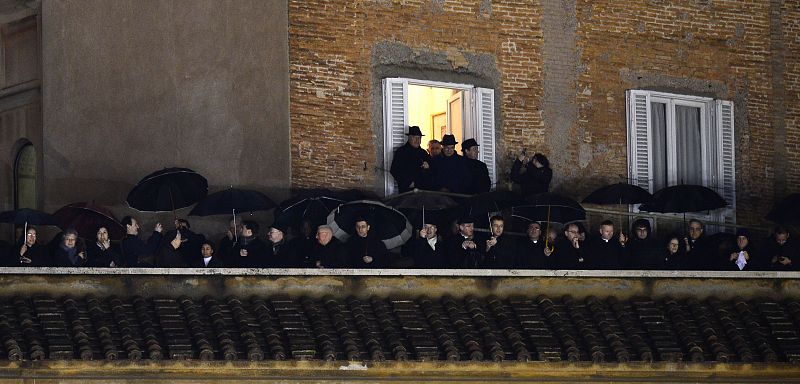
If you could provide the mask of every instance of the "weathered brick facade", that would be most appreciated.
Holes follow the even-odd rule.
[[[497,135],[501,172],[515,153],[524,147],[543,151],[552,158],[557,187],[579,197],[604,183],[622,181],[627,176],[626,89],[651,89],[734,101],[736,107],[737,213],[741,223],[757,223],[770,207],[774,197],[796,191],[800,175],[800,142],[798,138],[800,75],[798,56],[800,41],[800,8],[796,2],[782,1],[573,1],[380,1],[289,1],[290,108],[292,131],[292,183],[294,187],[326,186],[382,188],[381,115],[379,75],[384,62],[376,62],[382,43],[408,48],[411,59],[398,63],[434,80],[447,70],[432,57],[445,57],[452,73],[470,72],[474,56],[490,56],[499,76],[492,84],[497,90]]]

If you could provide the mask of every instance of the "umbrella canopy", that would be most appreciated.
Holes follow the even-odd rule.
[[[332,211],[327,218],[327,223],[333,230],[333,235],[345,242],[355,231],[356,219],[360,217],[368,218],[370,224],[370,233],[382,240],[389,250],[405,243],[412,235],[412,226],[401,212],[379,202],[368,200],[360,200],[343,204]]]
[[[585,220],[586,215],[583,207],[576,201],[568,197],[559,194],[551,193],[539,193],[528,198],[526,203],[512,208],[512,215],[524,219],[532,221],[562,223],[566,223],[574,221]]]
[[[171,211],[189,206],[203,199],[208,194],[208,184],[206,179],[198,173],[186,168],[165,168],[144,177],[128,194],[127,201],[130,207],[142,211],[156,212]]]
[[[189,214],[193,216],[204,216],[224,214],[235,214],[235,212],[260,211],[271,209],[277,205],[271,199],[264,194],[255,190],[240,189],[231,187],[225,190],[213,193],[207,196],[195,206]]]
[[[795,193],[788,195],[775,204],[772,210],[767,214],[766,218],[771,221],[781,224],[788,225],[796,225],[800,224],[800,193]]]
[[[625,183],[616,183],[599,188],[583,199],[582,203],[588,203],[604,205],[615,204],[639,204],[651,202],[653,197],[649,192],[638,186]]]
[[[44,212],[32,209],[24,208],[8,211],[0,213],[0,223],[9,223],[31,225],[53,225],[57,227],[58,223],[54,216]]]
[[[56,211],[53,215],[61,228],[73,228],[77,230],[79,236],[88,239],[95,239],[98,227],[104,227],[108,230],[109,238],[117,240],[122,239],[126,233],[125,229],[117,220],[109,209],[100,205],[86,202],[80,202],[67,205]]]
[[[440,210],[454,207],[460,205],[454,199],[441,192],[421,190],[416,189],[408,192],[390,197],[384,200],[386,204],[397,209],[424,210]]]
[[[355,190],[343,191],[335,191],[327,189],[308,189],[298,191],[295,196],[280,203],[275,212],[276,222],[280,222],[290,226],[298,225],[305,220],[309,220],[312,224],[317,225],[325,223],[328,215],[335,208],[344,203],[355,200],[359,200],[363,195]]]
[[[640,206],[640,210],[665,213],[680,213],[704,211],[717,209],[727,206],[727,202],[716,192],[706,187],[698,185],[676,185],[659,190],[653,196],[653,202]]]

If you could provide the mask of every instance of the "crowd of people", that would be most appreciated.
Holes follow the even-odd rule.
[[[296,225],[276,220],[263,233],[259,222],[232,220],[222,236],[215,239],[194,232],[186,219],[175,219],[174,228],[167,230],[159,223],[147,237],[142,236],[137,218],[126,216],[120,222],[126,233],[121,241],[110,241],[109,228],[99,227],[94,239],[80,239],[77,230],[69,228],[48,242],[39,241],[36,227],[20,227],[20,239],[13,245],[0,243],[0,265],[42,267],[283,268],[429,268],[627,270],[800,270],[800,247],[786,228],[778,226],[768,238],[756,242],[745,228],[730,236],[706,235],[703,223],[694,219],[689,221],[685,232],[657,239],[647,218],[636,220],[628,233],[609,221],[602,222],[599,227],[587,230],[580,221],[561,225],[538,222],[514,223],[514,232],[509,231],[511,224],[500,213],[490,217],[488,230],[476,228],[476,223],[485,224],[487,218],[463,214],[456,219],[422,221],[404,245],[389,250],[373,229],[372,217],[357,217],[347,232],[353,234],[343,241],[336,237],[331,226],[308,220]],[[409,128],[407,143],[396,149],[391,171],[402,193],[415,188],[469,194],[487,192],[491,187],[486,165],[478,159],[478,143],[470,138],[462,144],[462,157],[455,152],[456,141],[452,135],[444,135],[442,142],[430,140],[427,151],[420,148],[422,134],[417,126]],[[512,166],[510,177],[526,195],[548,191],[552,175],[546,156],[537,153],[529,157],[523,150]]]

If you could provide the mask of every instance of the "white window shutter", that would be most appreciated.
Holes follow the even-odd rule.
[[[718,154],[719,162],[718,169],[719,175],[718,179],[719,181],[718,190],[729,205],[727,209],[723,210],[719,221],[729,224],[735,224],[736,220],[736,202],[735,157],[734,114],[734,107],[732,102],[728,101],[716,100],[716,126],[718,137]]]
[[[653,187],[654,183],[652,171],[652,155],[651,150],[652,136],[650,113],[650,97],[649,92],[633,90],[626,91],[627,107],[628,155],[628,161],[630,184],[636,185],[653,193]]]
[[[385,192],[387,196],[397,192],[397,188],[396,183],[389,171],[393,158],[394,150],[405,143],[406,139],[405,135],[408,122],[407,102],[408,96],[408,83],[406,79],[390,78],[383,79],[384,119],[384,162]]]
[[[475,91],[476,97],[475,102],[477,137],[480,148],[479,156],[481,161],[487,165],[488,170],[493,190],[497,184],[497,167],[496,162],[497,156],[496,151],[495,132],[494,99],[494,89],[476,88]]]

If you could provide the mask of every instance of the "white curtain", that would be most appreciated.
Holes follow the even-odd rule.
[[[667,144],[666,137],[667,133],[666,126],[666,103],[651,102],[651,122],[652,136],[651,145],[653,186],[654,192],[668,186],[667,161]]]
[[[676,105],[675,110],[675,114],[677,169],[677,184],[689,184],[702,185],[702,157],[700,125],[701,112],[700,108],[680,105]]]

